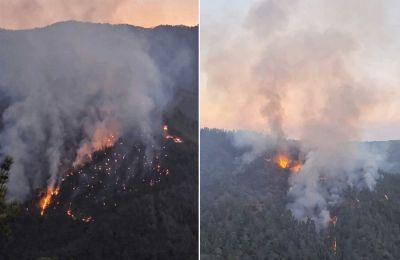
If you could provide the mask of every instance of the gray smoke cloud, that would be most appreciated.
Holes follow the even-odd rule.
[[[236,131],[232,136],[232,142],[234,146],[240,149],[244,149],[245,151],[242,156],[239,157],[237,161],[238,168],[237,172],[239,172],[247,165],[265,153],[266,147],[271,147],[276,145],[276,141],[262,134],[249,131]]]
[[[393,48],[387,40],[392,38],[386,27],[385,12],[389,6],[377,1],[315,1],[263,0],[254,2],[240,28],[210,36],[205,41],[212,42],[212,39],[221,39],[221,47],[210,48],[202,60],[207,74],[207,85],[218,86],[217,90],[208,90],[216,95],[223,91],[227,91],[231,95],[239,97],[237,105],[243,111],[254,108],[254,103],[259,104],[259,112],[267,123],[270,135],[279,143],[284,144],[287,137],[285,126],[293,124],[289,120],[296,120],[298,127],[302,153],[305,154],[305,164],[299,173],[292,175],[289,179],[290,188],[288,192],[289,202],[287,206],[298,220],[314,219],[318,230],[327,226],[330,216],[329,208],[340,202],[344,190],[348,187],[373,189],[380,175],[378,170],[385,159],[384,155],[352,141],[362,139],[362,124],[369,114],[389,101],[384,82],[369,74],[365,65],[372,61],[365,56],[382,48]],[[230,61],[219,69],[211,63],[225,58]],[[228,108],[233,99],[220,101]],[[240,37],[235,37],[232,32],[240,33]],[[383,70],[388,68],[382,65]]]
[[[150,55],[148,38],[144,32],[127,27],[117,27],[69,22],[55,25],[47,28],[31,31],[0,31],[0,88],[1,96],[4,100],[2,108],[2,126],[0,134],[1,154],[12,156],[14,160],[8,186],[8,195],[10,199],[23,200],[36,189],[57,183],[62,173],[61,165],[82,164],[92,152],[106,146],[122,136],[135,137],[150,145],[154,144],[153,135],[161,129],[161,113],[165,110],[172,95],[175,82],[169,76],[161,73],[157,59]],[[186,55],[178,55],[170,66],[179,72],[188,62],[190,58]]]
[[[341,202],[343,192],[349,187],[360,189],[366,188],[372,190],[380,176],[379,168],[385,163],[385,150],[376,151],[352,141],[359,132],[359,117],[362,111],[370,101],[365,95],[369,93],[362,90],[358,91],[351,87],[334,88],[330,96],[330,103],[325,106],[322,118],[315,118],[305,122],[304,136],[301,141],[303,145],[302,150],[306,155],[305,162],[299,173],[292,175],[289,179],[290,188],[288,194],[290,201],[287,206],[296,218],[302,220],[313,219],[318,230],[326,227],[331,217],[329,208]]]
[[[353,34],[334,28],[324,28],[324,30],[302,30],[295,32],[287,32],[276,36],[266,44],[261,60],[257,65],[256,75],[268,80],[259,89],[266,89],[267,103],[265,108],[273,134],[278,138],[282,138],[282,103],[280,97],[286,93],[288,88],[304,83],[314,85],[309,89],[302,89],[309,92],[305,94],[306,105],[303,110],[301,141],[303,145],[303,152],[307,153],[305,163],[300,172],[290,177],[289,182],[291,187],[288,192],[290,201],[287,206],[297,219],[304,220],[310,218],[315,221],[317,229],[326,227],[331,217],[328,208],[340,202],[342,193],[347,187],[366,188],[373,189],[376,181],[379,177],[378,169],[384,158],[378,154],[373,154],[350,141],[359,139],[362,114],[378,103],[379,89],[373,80],[362,78],[357,74],[352,54],[359,48],[359,43]],[[264,8],[271,10],[276,10],[270,19],[282,20],[277,26],[286,24],[293,6],[283,5],[284,1],[269,1],[262,2],[252,10],[249,16],[253,17]],[[325,93],[317,95],[318,99],[306,96],[316,87]],[[255,27],[257,35],[260,35],[259,28]]]

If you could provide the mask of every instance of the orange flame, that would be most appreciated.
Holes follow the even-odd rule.
[[[288,168],[290,163],[291,163],[291,161],[286,155],[282,154],[278,154],[275,158],[275,163],[277,163],[279,167],[283,169],[287,169]]]
[[[182,138],[181,138],[177,136],[170,135],[168,132],[168,127],[169,126],[165,125],[163,127],[164,132],[164,136],[166,140],[171,140],[176,143],[181,144],[179,143],[183,143],[183,142]]]
[[[39,206],[41,210],[41,213],[39,213],[43,216],[45,211],[50,205],[51,204],[54,197],[58,195],[59,191],[59,188],[48,187],[45,195],[40,199]]]
[[[82,143],[79,149],[78,149],[75,161],[73,163],[73,168],[81,165],[87,161],[92,159],[92,154],[99,151],[109,148],[113,146],[120,136],[120,133],[117,127],[111,127],[107,128],[103,127],[98,127],[100,128],[96,128],[91,138],[90,142],[86,142]]]
[[[108,148],[113,146],[118,139],[119,135],[117,130],[111,130],[111,132],[104,132],[104,129],[96,129],[92,138],[92,144],[94,151],[97,151]]]
[[[281,168],[284,169],[288,169],[292,172],[290,173],[298,173],[301,169],[303,165],[302,162],[298,161],[293,161],[286,155],[282,153],[278,153],[278,155],[274,158],[274,162]]]
[[[291,166],[290,171],[293,173],[298,173],[301,169],[303,165],[301,162],[296,162],[292,165],[294,166]]]

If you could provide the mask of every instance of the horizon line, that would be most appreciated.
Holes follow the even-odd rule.
[[[119,23],[101,22],[78,20],[70,19],[72,20],[62,20],[58,21],[45,25],[35,27],[25,28],[14,29],[10,28],[5,28],[0,26],[0,30],[10,31],[14,32],[41,29],[45,29],[52,26],[59,24],[68,23],[72,23],[72,22],[76,23],[89,24],[103,25],[120,26],[129,26],[138,28],[143,29],[155,29],[158,27],[166,26],[179,27],[183,27],[192,28],[199,27],[199,23],[198,23],[194,25],[178,24],[160,24],[152,26],[147,27],[143,26],[126,23]]]
[[[264,135],[272,138],[268,133],[252,129],[239,129],[241,128],[235,129],[222,128],[216,127],[202,126],[200,127],[199,128],[200,132],[204,130],[216,130],[230,132],[252,132],[256,134]],[[400,141],[400,138],[396,139],[367,139],[353,140],[349,140],[349,142],[383,142]],[[288,137],[285,139],[292,141],[297,141],[301,142],[301,138],[296,138]]]

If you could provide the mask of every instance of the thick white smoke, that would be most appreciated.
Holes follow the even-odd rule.
[[[107,145],[123,135],[135,136],[148,143],[153,143],[154,132],[161,128],[161,113],[165,108],[172,94],[173,79],[168,79],[168,75],[161,75],[156,58],[150,55],[148,37],[144,31],[132,27],[85,24],[72,22],[53,25],[47,28],[29,31],[0,31],[0,89],[3,105],[2,129],[0,133],[1,154],[13,157],[14,163],[10,173],[8,192],[9,198],[23,200],[33,191],[46,185],[54,185],[60,179],[60,167],[64,164],[70,165],[75,161],[75,165],[82,163],[94,150]],[[173,68],[179,68],[187,63],[189,58],[183,56],[178,60],[174,61]],[[166,84],[162,79],[168,80]]]
[[[329,207],[339,203],[344,190],[350,187],[373,189],[379,175],[378,169],[385,157],[370,151],[364,146],[357,145],[354,141],[362,138],[362,125],[374,111],[389,102],[386,91],[388,81],[383,81],[371,72],[366,64],[375,64],[372,57],[383,48],[390,50],[393,46],[387,41],[391,36],[387,29],[387,22],[384,18],[390,2],[386,5],[379,1],[312,1],[262,0],[252,3],[246,18],[238,29],[227,30],[218,34],[210,34],[204,41],[210,43],[216,39],[221,41],[221,47],[214,43],[204,55],[203,59],[207,80],[207,91],[217,97],[222,107],[228,110],[225,118],[229,119],[235,117],[228,113],[237,113],[236,127],[254,127],[260,130],[260,124],[255,120],[249,123],[248,118],[257,118],[261,114],[271,135],[283,144],[287,134],[285,127],[290,127],[291,133],[296,132],[302,145],[302,151],[306,156],[305,164],[299,173],[290,177],[289,202],[287,206],[298,220],[314,219],[318,229],[327,225],[330,216]],[[215,62],[226,58],[229,62],[218,68]],[[389,67],[383,64],[380,69],[390,71]],[[229,98],[224,99],[223,91],[229,93]],[[239,33],[241,37],[235,37],[233,33]],[[384,44],[377,39],[386,39]]]

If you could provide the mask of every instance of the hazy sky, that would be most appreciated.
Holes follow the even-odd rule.
[[[338,124],[350,124],[356,133],[354,139],[375,140],[400,139],[400,21],[398,17],[400,10],[400,2],[393,0],[382,1],[344,0],[239,0],[235,1],[221,0],[202,0],[201,5],[201,76],[201,126],[234,129],[251,129],[268,133],[281,130],[290,138],[301,138],[305,127],[314,122],[325,122],[339,120]]]
[[[120,23],[129,24],[146,27],[153,27],[160,24],[185,25],[198,25],[198,0],[0,0],[0,27],[10,29],[22,29],[46,26],[59,21],[72,20],[107,23],[120,24]]]

